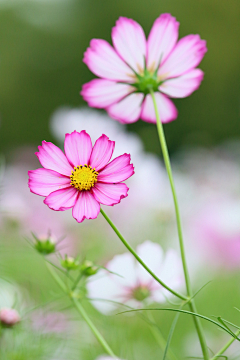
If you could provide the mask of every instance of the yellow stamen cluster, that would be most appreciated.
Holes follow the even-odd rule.
[[[73,172],[72,170],[72,175],[70,176],[71,182],[70,184],[77,189],[81,191],[84,190],[90,190],[94,185],[97,181],[97,177],[98,173],[95,169],[90,166],[86,164],[84,166],[80,165],[76,167],[75,166]]]

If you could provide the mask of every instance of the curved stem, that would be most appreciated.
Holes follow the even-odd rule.
[[[102,209],[102,207],[100,210],[102,214],[112,228],[115,232],[119,238],[125,246],[132,254],[135,258],[145,269],[156,281],[174,295],[183,300],[189,300],[185,296],[178,293],[172,289],[170,288],[155,275],[142,260],[137,254],[127,241],[124,238],[116,227],[110,219]]]
[[[174,182],[172,172],[170,160],[167,147],[164,133],[163,128],[158,111],[157,105],[155,97],[153,90],[150,90],[156,116],[156,121],[159,138],[165,164],[172,192],[175,210],[177,226],[181,255],[184,273],[187,292],[189,298],[192,298],[192,291],[190,281],[186,260],[183,238],[182,229],[181,225],[180,214]],[[209,360],[209,354],[208,349],[201,324],[198,318],[194,317],[194,321],[195,325],[198,335],[202,350],[203,354],[205,360]],[[193,299],[189,300],[189,306],[192,312],[197,313],[195,303]]]
[[[63,291],[67,294],[72,301],[76,308],[88,325],[99,342],[107,353],[112,357],[116,359],[117,359],[116,355],[115,355],[106,341],[103,337],[99,332],[88,316],[86,312],[78,300],[75,298],[73,293],[69,291],[64,283],[54,270],[49,264],[50,263],[46,263],[48,269],[54,279],[58,284]]]
[[[236,339],[234,338],[232,338],[225,344],[226,345],[222,347],[211,359],[212,360],[216,360],[220,358],[221,356],[230,346]],[[239,330],[235,333],[235,334],[237,338],[240,334],[240,330]]]

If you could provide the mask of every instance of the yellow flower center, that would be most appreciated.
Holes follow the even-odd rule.
[[[72,170],[72,175],[70,176],[71,182],[70,184],[77,189],[81,191],[84,190],[90,190],[94,185],[97,181],[97,178],[98,172],[95,171],[95,167],[94,169],[86,164],[84,166],[80,165],[76,167],[75,166],[73,172]]]

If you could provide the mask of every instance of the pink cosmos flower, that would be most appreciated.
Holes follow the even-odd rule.
[[[29,185],[30,191],[38,195],[46,197],[44,201],[51,209],[58,211],[62,211],[73,208],[72,212],[73,216],[79,223],[86,219],[93,219],[97,217],[100,211],[100,203],[106,205],[112,206],[120,202],[122,198],[126,197],[129,189],[122,181],[127,179],[134,174],[134,169],[132,164],[130,164],[130,155],[125,153],[108,163],[112,156],[115,144],[104,134],[98,138],[94,146],[92,147],[91,139],[84,129],[80,133],[75,131],[70,134],[66,134],[64,144],[65,154],[56,146],[49,142],[43,141],[41,146],[38,147],[39,151],[36,154],[43,168],[27,172],[29,175]]]
[[[163,123],[169,122],[177,118],[177,109],[169,97],[176,98],[182,98],[188,96],[199,87],[203,77],[203,72],[197,68],[207,50],[205,41],[197,35],[188,35],[177,42],[179,24],[174,17],[166,13],[157,18],[154,23],[147,40],[141,26],[132,19],[121,17],[117,20],[116,25],[112,30],[112,37],[113,47],[103,39],[92,39],[83,60],[92,72],[102,79],[95,79],[84,85],[81,94],[91,107],[104,108],[112,118],[123,123],[133,123],[140,118],[144,121],[154,123],[156,122],[153,104],[150,93],[150,89],[154,91],[160,117]]]

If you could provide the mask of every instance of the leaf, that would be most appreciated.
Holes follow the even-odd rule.
[[[176,309],[168,308],[153,308],[149,309],[143,308],[142,309],[138,309],[130,310],[119,313],[117,314],[121,314],[134,311],[150,310],[153,311],[168,311],[179,312],[194,316],[201,318],[214,324],[222,329],[229,334],[235,338],[239,341],[240,341],[240,340],[234,333],[234,337],[232,331],[229,331],[225,326],[221,325],[217,322],[205,316],[198,314],[185,310]],[[235,326],[235,327],[239,328],[236,326]]]
[[[172,323],[169,333],[167,340],[167,343],[164,351],[163,360],[165,360],[167,356],[168,349],[170,345],[171,340],[175,329],[175,327],[177,323],[180,313],[177,313]]]

